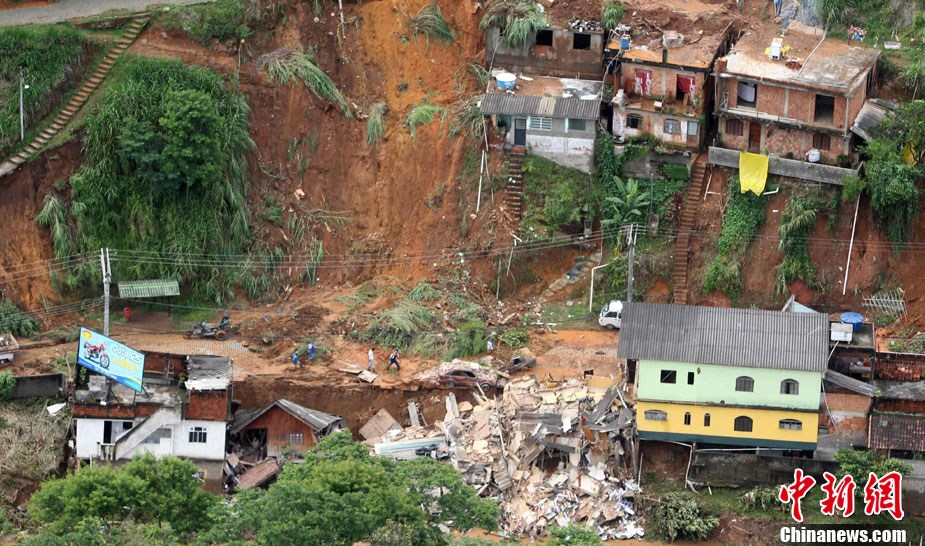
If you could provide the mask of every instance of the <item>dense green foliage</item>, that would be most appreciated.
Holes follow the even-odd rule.
[[[18,543],[21,546],[175,546],[183,543],[179,535],[169,524],[139,523],[129,520],[114,525],[99,517],[86,517],[64,532],[46,531],[36,536],[30,537]]]
[[[558,230],[570,224],[575,224],[581,221],[585,213],[588,193],[589,176],[577,169],[561,166],[547,159],[536,156],[528,156],[524,162],[524,172],[525,208],[523,225]]]
[[[4,333],[9,332],[18,337],[30,337],[39,332],[39,323],[26,315],[11,301],[7,300],[0,302],[0,333]]]
[[[625,180],[618,178],[613,182],[614,194],[605,197],[605,218],[601,221],[604,227],[611,230],[612,237],[616,230],[625,225],[644,221],[647,208],[651,203],[651,196],[648,190],[641,187],[639,181],[632,179]]]
[[[557,527],[552,530],[549,546],[596,546],[602,544],[595,529],[586,525],[572,524],[562,527]]]
[[[48,200],[39,221],[53,229],[57,255],[67,250],[89,251],[104,247],[150,252],[148,260],[113,261],[114,276],[118,278],[175,278],[194,285],[199,295],[219,302],[232,296],[233,275],[218,269],[203,268],[182,258],[195,254],[210,253],[241,254],[249,236],[246,154],[255,146],[248,135],[248,107],[242,95],[226,86],[215,72],[170,60],[130,58],[117,69],[118,75],[102,97],[102,101],[88,113],[83,141],[85,162],[71,180],[71,214],[74,219],[73,242],[58,234],[68,224],[60,203]],[[89,263],[70,278],[69,285],[90,285],[99,274],[96,267]]]
[[[25,82],[30,88],[23,93],[25,121],[27,128],[51,112],[59,101],[53,100],[56,93],[60,95],[69,82],[76,82],[76,70],[84,53],[83,39],[81,33],[73,27],[62,25],[48,26],[6,27],[0,28],[0,114],[0,152],[5,152],[15,143],[19,141],[19,69],[23,68]]]
[[[182,30],[194,39],[208,47],[213,41],[224,42],[236,41],[248,37],[255,29],[271,29],[284,16],[286,3],[278,0],[215,0],[215,1],[197,5],[176,6],[161,15],[161,23],[164,27]]]
[[[369,455],[367,448],[351,440],[348,432],[328,436],[306,454],[306,464],[286,466],[278,481],[266,491],[250,490],[241,494],[225,515],[216,514],[218,520],[212,530],[202,538],[209,543],[234,544],[249,536],[257,544],[324,544],[328,546],[346,546],[371,537],[384,540],[382,527],[393,527],[389,544],[405,545],[406,537],[411,537],[411,544],[423,546],[445,544],[445,539],[430,523],[451,520],[456,528],[463,530],[475,525],[488,529],[495,528],[498,515],[497,506],[490,501],[478,498],[475,491],[464,483],[460,474],[452,466],[427,458],[398,462]],[[443,488],[444,494],[435,498],[428,491]]]
[[[625,9],[625,5],[622,1],[618,2],[615,0],[607,0],[603,3],[601,15],[601,23],[604,28],[610,30],[615,29],[623,17]]]
[[[346,99],[331,79],[316,63],[315,51],[282,50],[266,62],[266,68],[269,78],[276,83],[283,85],[293,82],[302,82],[319,98],[333,103],[340,108],[347,119],[352,119],[353,115]]]
[[[869,157],[865,170],[868,182],[866,186],[871,198],[871,208],[877,213],[881,227],[892,242],[901,242],[909,240],[912,232],[912,225],[918,212],[919,191],[917,183],[921,176],[919,170],[905,163],[900,154],[901,148],[899,142],[875,139],[866,146],[866,152]]]
[[[778,266],[775,284],[775,292],[779,295],[788,294],[788,284],[795,280],[801,280],[809,286],[816,286],[816,269],[809,258],[809,233],[815,224],[817,213],[823,210],[826,204],[825,200],[818,195],[811,195],[804,192],[798,192],[791,197],[781,216],[781,223],[779,228],[780,240],[779,247],[784,256],[782,263]]]
[[[203,491],[200,483],[194,476],[198,469],[191,462],[172,457],[157,458],[148,454],[137,457],[122,467],[117,468],[98,466],[87,467],[63,479],[44,482],[30,500],[29,511],[33,519],[47,525],[48,532],[60,534],[92,518],[97,518],[111,524],[127,521],[167,524],[179,532],[199,531],[210,523],[206,515],[218,498]]]
[[[461,358],[482,353],[486,351],[486,325],[480,321],[474,320],[470,320],[460,325],[455,335],[452,347],[447,358]]]
[[[428,43],[433,40],[443,45],[447,45],[453,41],[455,37],[455,32],[445,19],[439,6],[435,3],[429,3],[422,7],[418,14],[407,22],[408,27],[411,31],[413,36],[423,35],[427,39]]]
[[[904,476],[914,471],[912,466],[894,458],[887,458],[875,451],[858,451],[848,448],[838,449],[835,454],[835,458],[839,465],[839,475],[851,475],[858,486],[856,493],[861,494],[871,472],[880,476],[895,470]]]
[[[499,342],[501,345],[511,349],[518,349],[526,346],[530,336],[528,330],[521,328],[516,328],[507,330],[501,333],[499,337]]]
[[[749,245],[764,221],[764,210],[768,199],[749,192],[741,194],[739,181],[736,176],[729,180],[729,190],[730,195],[723,221],[722,229],[717,245],[717,253],[704,275],[702,288],[704,292],[719,291],[734,299],[741,293],[742,285],[740,269]]]
[[[519,48],[527,45],[538,30],[544,29],[549,26],[549,20],[538,4],[530,0],[494,0],[489,4],[481,21],[479,27],[482,32],[493,26],[503,31],[502,40],[508,47]]]
[[[659,500],[647,504],[645,510],[647,530],[660,539],[672,542],[677,539],[692,540],[704,540],[718,524],[718,519],[714,516],[707,514],[700,505],[695,495],[686,491],[669,493]]]
[[[15,383],[15,378],[12,373],[8,371],[0,372],[0,401],[11,399]]]

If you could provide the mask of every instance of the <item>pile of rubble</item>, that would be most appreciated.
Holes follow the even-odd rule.
[[[506,386],[500,399],[490,399],[476,395],[477,405],[464,402],[457,405],[452,395],[447,399],[448,413],[443,425],[452,462],[478,491],[499,501],[502,514],[501,528],[518,535],[542,536],[548,526],[583,523],[595,526],[603,538],[629,538],[642,536],[634,505],[639,488],[634,479],[633,439],[635,424],[633,412],[626,406],[619,388],[611,379],[595,377],[555,384],[541,382],[531,376],[514,380]]]
[[[580,32],[585,32],[592,31],[599,32],[603,31],[603,25],[598,21],[582,19],[578,17],[572,17],[568,23],[570,29]]]

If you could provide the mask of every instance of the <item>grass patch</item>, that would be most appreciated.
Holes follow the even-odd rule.
[[[484,32],[492,26],[503,30],[502,39],[507,46],[513,48],[519,48],[527,45],[536,32],[549,26],[549,20],[538,4],[530,0],[495,0],[488,6],[478,28]]]
[[[10,300],[0,302],[0,333],[11,332],[14,336],[24,338],[34,336],[39,330],[39,323],[25,314]]]
[[[0,28],[0,86],[0,151],[5,155],[19,143],[19,71],[23,68],[24,82],[30,86],[23,94],[23,100],[26,124],[33,125],[53,111],[60,103],[65,91],[77,83],[77,69],[87,52],[83,33],[68,25],[32,25],[28,26]]]
[[[407,25],[409,29],[414,37],[421,35],[425,37],[428,43],[432,40],[443,45],[451,44],[455,38],[455,33],[445,19],[439,6],[435,3],[431,3],[424,6],[415,17],[408,20]]]
[[[331,102],[340,108],[348,120],[353,118],[348,102],[328,75],[315,64],[315,55],[314,51],[303,52],[286,48],[282,48],[258,59],[258,65],[266,69],[269,78],[277,84],[284,85],[293,82],[304,83],[318,98]]]
[[[266,220],[276,226],[278,226],[282,223],[283,207],[278,197],[274,195],[272,195],[265,198],[264,203],[265,205],[264,216]]]
[[[575,224],[581,220],[586,205],[589,175],[575,169],[561,166],[547,159],[536,156],[528,156],[524,163],[524,176],[525,210],[522,225],[525,230],[532,228],[544,232],[547,228],[557,230],[569,224]]]
[[[704,275],[702,290],[706,293],[718,291],[733,299],[740,295],[742,289],[741,266],[749,245],[764,222],[764,211],[768,198],[750,193],[740,193],[738,176],[729,180],[728,190],[730,195],[723,221],[722,229],[717,245],[717,253]]]
[[[450,136],[456,136],[460,134],[464,134],[469,136],[478,141],[484,140],[485,128],[484,117],[481,112],[479,104],[480,97],[474,97],[474,98],[463,100],[455,108],[453,121],[450,126]]]
[[[446,115],[446,109],[437,105],[431,104],[426,99],[413,107],[406,118],[405,125],[412,137],[416,137],[418,128],[433,121],[435,116],[440,115],[442,121],[442,117]]]
[[[215,41],[223,43],[247,38],[255,30],[270,30],[284,17],[287,4],[286,0],[216,0],[205,4],[182,6],[172,6],[170,10],[161,14],[160,21],[165,28],[182,30],[193,39],[208,47]]]
[[[778,266],[775,284],[775,294],[784,295],[788,293],[788,284],[795,279],[803,280],[807,285],[812,287],[817,286],[816,279],[817,270],[810,260],[808,252],[809,245],[808,236],[815,224],[817,212],[824,210],[827,205],[826,201],[817,195],[812,195],[802,192],[797,192],[792,195],[781,216],[781,223],[779,229],[780,239],[780,249],[784,256],[783,262]]]
[[[387,108],[386,104],[381,102],[375,104],[370,108],[369,117],[367,121],[366,132],[366,142],[367,146],[377,146],[384,136],[385,130],[385,123],[384,119],[387,112]]]

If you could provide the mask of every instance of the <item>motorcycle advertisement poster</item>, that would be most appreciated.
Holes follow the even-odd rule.
[[[142,392],[142,381],[144,365],[144,355],[114,340],[82,327],[80,333],[77,360],[78,364],[120,383],[138,392]]]

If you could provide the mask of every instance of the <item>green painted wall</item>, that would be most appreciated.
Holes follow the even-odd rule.
[[[639,364],[638,392],[637,399],[642,400],[719,404],[764,407],[802,409],[819,411],[822,374],[814,372],[683,363],[643,360]],[[740,392],[735,390],[736,380],[740,376],[748,376],[754,380],[754,392]],[[786,379],[799,381],[799,395],[781,395],[781,382]],[[676,383],[668,384],[660,382],[662,370],[676,370]],[[688,372],[693,372],[693,385],[688,384]]]

